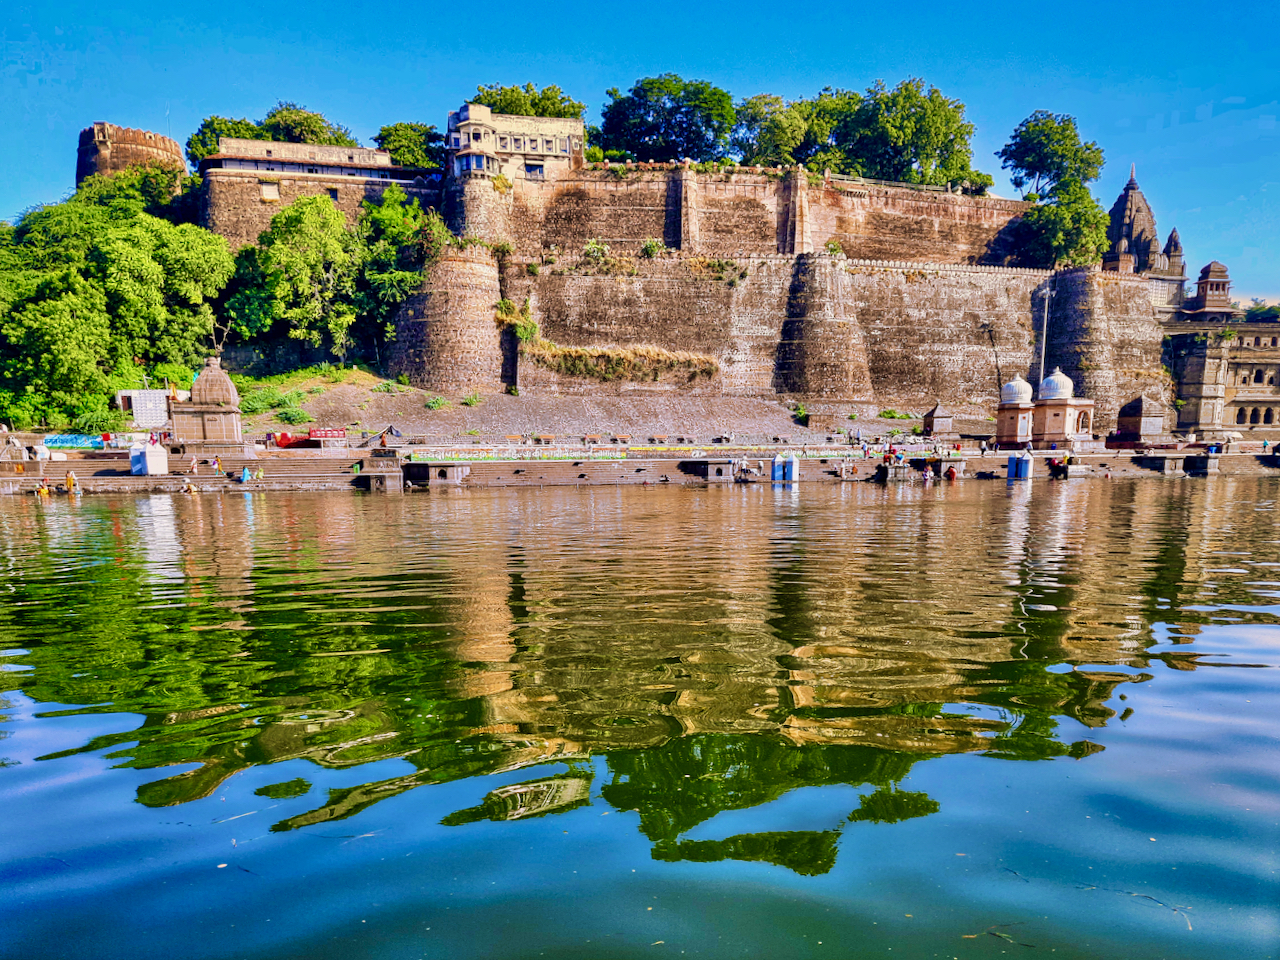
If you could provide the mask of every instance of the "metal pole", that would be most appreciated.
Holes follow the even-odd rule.
[[[1045,295],[1043,319],[1042,323],[1041,350],[1038,389],[1039,385],[1043,383],[1045,363],[1045,355],[1047,340],[1047,325],[1049,305],[1051,298],[1055,295],[1055,291],[1048,289]]]

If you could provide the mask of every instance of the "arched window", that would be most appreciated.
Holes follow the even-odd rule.
[[[1236,424],[1245,424],[1247,420],[1247,417],[1245,408],[1238,408],[1236,418]]]
[[[1261,422],[1260,408],[1253,408],[1251,412],[1249,421],[1251,425],[1255,425]]]
[[[1263,383],[1264,372],[1259,369],[1254,372],[1253,381],[1255,384],[1259,384]]]
[[[1275,385],[1275,379],[1274,375],[1269,375],[1267,378],[1267,385]]]
[[[1255,337],[1254,340],[1254,344],[1252,345],[1256,346],[1254,347],[1261,346],[1261,338],[1259,337]]]
[[[1263,424],[1273,424],[1273,408],[1267,408],[1264,413],[1263,420]]]
[[[1249,376],[1247,372],[1241,375],[1241,381],[1240,379],[1241,384],[1249,384]]]
[[[1270,345],[1273,347],[1277,346],[1279,341],[1277,337],[1272,337]]]

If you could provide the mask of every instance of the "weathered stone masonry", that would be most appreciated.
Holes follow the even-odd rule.
[[[183,149],[176,141],[145,130],[121,127],[110,123],[97,122],[80,132],[77,156],[76,177],[77,186],[87,177],[94,174],[115,174],[131,166],[157,163],[184,171],[186,167]]]
[[[1153,216],[1133,177],[1112,212],[1111,247],[1101,270],[1037,271],[1006,268],[1024,202],[791,170],[751,168],[701,172],[688,163],[605,165],[587,169],[575,120],[541,124],[479,112],[451,118],[445,179],[394,167],[385,156],[327,156],[335,148],[255,143],[204,164],[203,222],[237,246],[254,241],[277,211],[300,196],[328,194],[350,221],[392,182],[442,214],[456,234],[508,247],[500,265],[485,246],[453,250],[426,271],[422,290],[401,309],[390,368],[420,386],[445,392],[495,391],[511,385],[536,392],[642,392],[674,390],[741,396],[788,397],[870,411],[887,406],[917,411],[940,401],[958,413],[984,417],[995,407],[1001,381],[1019,372],[1038,383],[1042,348],[1046,370],[1060,365],[1096,403],[1095,429],[1109,430],[1120,406],[1137,395],[1172,400],[1171,378],[1162,363],[1161,340],[1171,323],[1192,316],[1208,322],[1205,305],[1184,300],[1181,246],[1175,230],[1161,249]],[[563,377],[521,362],[514,336],[496,325],[493,311],[500,296],[528,305],[545,338],[566,347],[658,347],[712,357],[719,369],[710,379],[664,375],[644,383],[608,383]],[[578,263],[589,239],[607,243],[616,262],[603,271]],[[1203,404],[1192,398],[1183,407],[1229,416],[1221,400]],[[652,239],[667,249],[654,259],[637,256]],[[1226,290],[1224,269],[1209,280]]]

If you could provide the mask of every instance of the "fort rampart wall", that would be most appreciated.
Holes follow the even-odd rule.
[[[544,337],[564,346],[654,345],[712,356],[721,368],[714,385],[721,394],[746,396],[785,396],[843,403],[864,412],[889,407],[919,411],[939,401],[961,413],[986,416],[997,403],[1000,379],[1029,373],[1034,354],[1033,309],[1037,292],[1049,282],[1049,271],[936,264],[855,260],[824,254],[793,256],[738,257],[729,270],[702,257],[634,261],[635,275],[598,275],[571,268],[545,269],[533,277],[520,265],[510,264],[503,278],[504,295],[518,302],[526,299]],[[544,374],[530,384],[559,393]]]
[[[298,198],[308,196],[330,196],[349,224],[353,224],[359,215],[363,201],[377,199],[394,181],[320,174],[301,176],[295,174],[221,169],[210,169],[205,172],[201,201],[201,224],[227,239],[233,251],[256,240],[269,226],[273,216]],[[438,184],[425,185],[397,182],[410,198],[418,198],[423,207],[440,207],[441,189]]]
[[[450,221],[458,232],[512,243],[519,256],[576,255],[588,240],[602,240],[618,253],[635,253],[647,239],[660,239],[669,248],[711,257],[805,253],[823,250],[833,240],[847,256],[881,260],[919,260],[937,263],[1001,264],[1009,257],[1011,234],[1026,203],[893,185],[874,185],[810,176],[801,171],[760,173],[729,172],[707,173],[680,166],[639,165],[574,171],[555,181],[519,180],[500,189],[487,179],[471,177],[453,188],[459,200]]]
[[[495,320],[495,307],[501,295],[498,265],[487,247],[451,248],[425,270],[423,287],[401,305],[396,322],[396,338],[389,347],[388,370],[392,376],[407,375],[414,386],[459,395],[475,392],[501,393],[504,385],[504,337]],[[505,353],[510,353],[511,344],[507,342]]]
[[[1058,365],[1075,382],[1077,395],[1095,400],[1094,432],[1114,430],[1118,407],[1141,394],[1170,403],[1174,400],[1173,380],[1161,361],[1164,330],[1152,308],[1148,280],[1141,276],[1100,270],[1094,267],[1061,271],[1054,276],[1046,344],[1046,374]],[[1036,356],[1033,384],[1038,381],[1038,340],[1044,306],[1042,290],[1035,304]]]
[[[95,174],[115,174],[131,166],[156,162],[185,171],[186,166],[183,148],[174,140],[144,130],[120,127],[114,124],[98,122],[80,132],[77,155],[76,176],[77,187],[86,177]]]

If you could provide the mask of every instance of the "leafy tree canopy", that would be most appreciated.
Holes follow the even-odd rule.
[[[1002,168],[1012,171],[1011,182],[1019,190],[1029,186],[1029,192],[1041,196],[1051,193],[1060,182],[1072,180],[1085,185],[1098,178],[1104,164],[1103,150],[1093,141],[1086,143],[1081,141],[1074,117],[1037,110],[1019,124],[1004,147],[995,154],[1002,160]]]
[[[13,227],[0,232],[0,418],[22,423],[64,424],[93,410],[104,410],[111,387],[133,386],[138,370],[166,363],[193,364],[206,350],[213,323],[212,303],[232,273],[233,262],[225,240],[194,225],[172,223],[146,211],[171,212],[177,172],[163,167],[139,167],[111,176],[90,176],[68,201],[31,210]]]
[[[924,80],[913,78],[902,82],[891,91],[879,80],[869,88],[859,106],[850,146],[866,177],[926,184],[942,184],[967,180],[976,188],[984,189],[992,184],[992,177],[971,169],[973,124],[965,120],[965,107],[959,100],[947,99],[935,86],[925,90]]]
[[[716,160],[726,154],[735,124],[735,111],[730,93],[703,80],[686,81],[674,73],[638,80],[627,94],[621,94],[616,88],[606,91],[611,100],[603,107],[599,146],[604,150],[624,150],[640,161],[664,161],[688,158],[699,161]]]
[[[327,196],[299,198],[272,218],[271,225],[259,238],[258,245],[243,248],[237,258],[237,292],[229,298],[225,310],[233,328],[246,337],[267,332],[278,323],[287,336],[317,345],[326,344],[336,355],[344,356],[350,345],[348,329],[357,317],[352,301],[359,263],[356,239],[346,228],[343,216]]]
[[[411,122],[401,122],[383,126],[373,138],[374,143],[381,149],[389,151],[393,163],[400,166],[439,169],[443,167],[445,158],[444,137],[434,125]]]
[[[786,165],[802,163],[815,168],[847,173],[854,169],[846,150],[849,135],[855,128],[861,97],[856,92],[826,88],[816,98],[787,102],[774,95],[759,95],[740,102],[737,109],[737,120],[731,146],[745,164]]]
[[[863,93],[827,87],[814,98],[788,101],[770,94],[759,95],[739,102],[731,146],[744,163],[769,165],[801,163],[813,169],[831,169],[834,173],[922,184],[969,183],[971,191],[982,192],[993,183],[991,176],[971,169],[973,125],[964,119],[964,105],[913,77],[890,90],[879,80]]]
[[[496,84],[479,86],[471,102],[487,106],[495,113],[511,115],[557,118],[572,118],[581,119],[586,109],[585,104],[572,99],[557,86],[551,85],[538,90],[533,84],[507,86]]]
[[[1252,298],[1250,306],[1246,310],[1246,321],[1254,322],[1259,321],[1271,321],[1280,320],[1280,303],[1270,304],[1265,300],[1260,298]]]
[[[1083,183],[1069,178],[1058,183],[1045,202],[1031,208],[1023,215],[1020,225],[1020,245],[1023,260],[1027,265],[1042,268],[1086,265],[1099,262],[1108,245],[1106,233],[1110,219]]]
[[[219,137],[347,146],[360,146],[347,127],[331,122],[320,113],[310,111],[293,102],[279,101],[261,121],[212,116],[205,119],[186,142],[186,155],[193,168],[205,158],[217,152]]]

